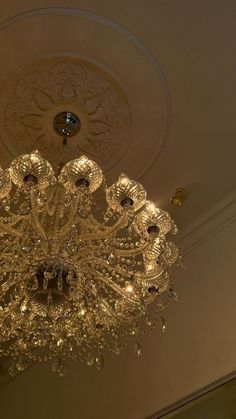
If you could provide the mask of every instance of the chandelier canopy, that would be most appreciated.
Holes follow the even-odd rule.
[[[177,232],[176,226],[167,212],[156,207],[147,197],[142,185],[122,174],[114,184],[107,188],[102,171],[96,163],[84,156],[67,163],[61,168],[59,175],[55,174],[49,162],[42,157],[38,151],[17,157],[7,170],[0,169],[0,339],[0,352],[14,359],[9,371],[13,375],[25,369],[29,360],[38,361],[52,360],[52,368],[62,376],[66,373],[65,359],[70,358],[101,368],[103,361],[102,351],[109,349],[117,355],[126,344],[128,337],[134,336],[137,356],[143,353],[137,338],[143,330],[152,329],[156,320],[160,319],[162,331],[167,329],[162,313],[171,298],[176,298],[172,285],[170,267],[179,260],[178,249],[166,236]],[[106,208],[93,197],[98,188],[104,188]]]

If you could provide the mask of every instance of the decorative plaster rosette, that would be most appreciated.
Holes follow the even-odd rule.
[[[4,127],[7,132],[8,138],[17,139],[17,153],[24,149],[27,153],[34,149],[40,150],[56,164],[60,158],[62,139],[53,131],[53,121],[58,112],[66,110],[75,112],[81,120],[81,129],[78,135],[68,140],[68,148],[64,158],[68,160],[74,158],[82,153],[97,160],[102,167],[107,169],[121,158],[129,143],[131,115],[127,99],[115,80],[95,65],[80,59],[67,57],[40,61],[21,71],[15,75],[14,82],[10,81],[6,87],[8,100],[4,110]]]
[[[45,158],[49,159],[55,166],[59,159],[61,141],[53,129],[53,118],[60,113],[66,111],[75,113],[81,121],[81,128],[78,134],[69,141],[69,151],[63,160],[72,160],[82,154],[98,162],[111,181],[117,179],[117,174],[125,170],[132,179],[141,179],[158,160],[166,146],[170,123],[170,95],[165,77],[156,58],[140,39],[117,22],[104,16],[76,8],[50,7],[26,11],[0,24],[1,65],[0,70],[0,143],[1,161],[4,168],[17,155],[31,152],[35,148],[39,149]],[[44,32],[43,27],[51,28]],[[65,27],[71,29],[65,32]]]

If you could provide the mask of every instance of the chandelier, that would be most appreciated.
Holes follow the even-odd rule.
[[[103,366],[103,352],[108,349],[118,355],[130,337],[135,339],[135,349],[137,356],[142,356],[142,348],[137,339],[147,329],[152,329],[159,318],[163,333],[167,327],[162,313],[171,299],[177,299],[172,284],[170,267],[179,260],[178,248],[166,236],[177,233],[177,229],[169,214],[147,199],[146,192],[141,184],[132,180],[125,174],[121,174],[115,183],[107,188],[102,170],[95,162],[84,156],[64,164],[57,175],[48,161],[37,151],[15,158],[7,170],[0,168],[0,353],[11,357],[13,361],[9,371],[12,376],[24,370],[30,361],[52,361],[52,369],[62,377],[66,371],[65,359],[71,358],[99,368]],[[64,137],[64,143],[79,129],[79,120],[68,112],[55,119],[55,130]],[[105,206],[93,196],[99,188],[104,191]]]

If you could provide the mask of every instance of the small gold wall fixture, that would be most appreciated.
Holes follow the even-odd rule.
[[[188,194],[187,190],[184,188],[177,188],[172,198],[171,199],[171,204],[176,207],[179,207],[183,205],[184,201],[185,201]]]

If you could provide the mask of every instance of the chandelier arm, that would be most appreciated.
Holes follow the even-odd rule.
[[[89,220],[90,226],[91,229],[91,225],[92,226],[96,228],[98,227],[102,228],[100,227],[106,228],[103,224],[98,221],[97,220],[93,215],[91,212],[88,217],[85,219],[81,219],[83,218],[78,217],[78,221],[83,227],[85,224],[85,228],[87,225]],[[88,234],[90,234],[89,232]]]
[[[37,229],[38,232],[40,236],[43,240],[43,242],[41,244],[43,249],[46,254],[48,250],[48,239],[46,234],[39,220],[38,219],[36,212],[33,208],[32,210],[32,221],[34,221],[34,224]]]
[[[12,221],[8,224],[15,224],[20,221],[23,220],[27,219],[28,217],[28,215],[22,215],[16,214],[9,210],[3,209],[5,210],[10,217],[5,217],[1,217],[2,219],[9,220],[9,219],[11,216]]]
[[[6,234],[10,234],[16,237],[16,236],[21,237],[23,236],[23,232],[20,231],[15,229],[9,225],[6,225],[0,224],[0,232],[5,232]]]
[[[9,308],[7,312],[6,313],[4,309],[4,312],[1,313],[4,314],[4,315],[0,317],[2,322],[3,322],[8,318],[10,313],[8,312],[10,312]],[[6,341],[8,342],[14,338],[10,335],[10,337],[9,335]],[[3,346],[2,348],[0,344],[0,348],[3,349]]]
[[[150,244],[149,241],[147,244],[146,242],[143,246],[136,249],[115,249],[114,252],[117,256],[127,257],[130,256],[135,256],[139,255],[145,251]]]
[[[75,261],[77,266],[80,266],[82,262],[83,264],[85,261],[85,257],[87,260],[88,256],[90,259],[90,252],[88,255],[88,252],[89,248],[87,247],[85,248],[79,248],[76,253],[74,253],[72,257]],[[78,261],[77,259],[78,255],[80,259]]]
[[[92,233],[86,233],[81,235],[80,238],[83,240],[95,240],[108,238],[110,236],[114,234],[121,229],[124,228],[127,223],[128,219],[126,215],[124,215],[111,227],[107,227],[106,231],[102,232]]]
[[[139,298],[132,297],[127,295],[124,290],[108,278],[107,277],[103,277],[100,273],[100,272],[96,270],[96,273],[99,279],[103,282],[109,287],[113,289],[114,291],[121,295],[122,295],[122,297],[129,301],[133,303],[137,303],[138,299]]]
[[[104,234],[101,230],[101,224],[90,214],[88,218],[85,220],[81,218],[76,215],[76,218],[74,224],[78,225],[80,228],[80,234],[79,238],[84,241],[86,242],[87,241],[91,242],[94,240],[100,240],[104,238],[102,236],[100,239],[100,233]],[[89,225],[89,230],[98,231],[97,233],[93,233],[87,232],[86,231]]]
[[[160,278],[164,271],[164,269],[163,269],[159,272],[155,271],[154,273],[146,273],[145,276],[145,280],[148,281],[154,281]]]
[[[41,244],[43,249],[46,254],[48,250],[48,238],[43,227],[42,226],[39,220],[37,215],[36,208],[34,200],[34,195],[32,190],[30,195],[31,211],[31,216],[32,226],[33,224],[36,228],[40,236],[43,240],[43,241]]]
[[[114,267],[108,265],[107,262],[108,261],[103,261],[103,260],[93,257],[94,258],[90,258],[95,261],[109,270],[112,271],[116,270],[119,273],[125,276],[129,276],[129,275],[126,274],[130,274],[130,276],[134,273],[133,271],[128,272],[128,271],[123,270],[123,269],[116,266],[117,267],[112,266]]]
[[[55,204],[51,205],[51,206],[50,208],[49,204],[46,205],[47,212],[49,216],[53,216],[55,212],[56,206]]]
[[[55,212],[57,201],[57,193],[58,191],[53,188],[50,192],[49,190],[49,195],[45,207],[46,205],[46,209],[49,216],[53,216]],[[52,203],[51,208],[50,205],[51,201]]]
[[[60,206],[55,212],[54,224],[53,225],[51,235],[50,233],[51,239],[51,247],[50,245],[52,255],[56,255],[59,254],[60,250],[60,247],[61,243],[59,239],[59,229],[60,211]]]
[[[100,298],[99,300],[99,304],[100,304],[103,310],[104,311],[108,313],[111,317],[117,317],[116,313],[112,309],[105,299],[104,298]],[[94,296],[97,296],[98,293],[97,292],[96,286],[93,283],[92,287],[92,291]]]
[[[112,318],[115,317],[117,318],[117,316],[114,310],[112,310],[108,303],[103,299],[101,301],[101,305],[104,311],[106,311]]]
[[[71,205],[71,210],[69,215],[68,220],[64,226],[61,229],[59,233],[59,237],[63,237],[67,234],[71,227],[71,223],[72,223],[76,214],[76,213],[78,207],[79,197],[75,197],[77,198],[74,200],[72,207]]]
[[[8,225],[15,227],[16,225],[17,224],[21,222],[21,221],[25,221],[27,223],[28,219],[29,219],[29,215],[15,215],[14,213],[13,217],[14,217],[11,222],[8,223]],[[24,231],[25,231],[27,224],[24,224],[23,223]]]
[[[14,269],[12,268],[4,268],[4,272],[9,273],[13,273],[14,271]],[[1,280],[1,282],[2,282],[2,281]]]
[[[4,259],[5,257],[8,258],[13,256],[9,253],[6,253],[2,252],[1,255],[1,263],[3,258]],[[9,267],[6,268],[9,269]],[[4,269],[5,271],[5,266]],[[1,283],[1,278],[0,281]]]
[[[109,304],[103,299],[102,298],[101,305],[102,306],[104,306],[104,310],[112,317],[110,318],[116,318],[117,322],[118,320],[119,326],[127,324],[126,323],[126,321],[116,314],[116,312],[110,308]]]
[[[150,244],[151,243],[145,243],[143,246],[143,247],[135,249],[125,249],[127,250],[115,249],[113,250],[115,255],[117,256],[124,257],[137,256],[143,253],[147,248]]]

